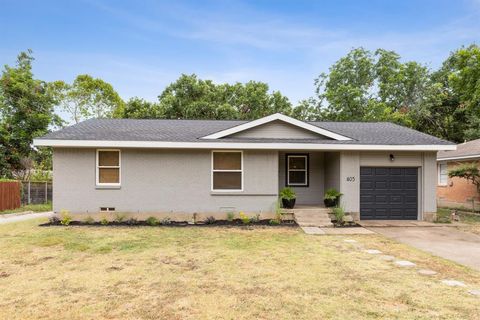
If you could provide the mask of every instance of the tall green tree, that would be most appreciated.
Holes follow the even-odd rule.
[[[50,125],[60,125],[61,119],[54,114],[55,101],[49,83],[34,78],[32,71],[32,63],[34,59],[30,50],[18,55],[15,67],[5,66],[0,79],[0,163],[1,167],[0,174],[9,178],[14,170],[22,170],[22,159],[31,158],[35,151],[32,147],[32,139],[47,133]]]
[[[394,52],[381,49],[372,52],[363,48],[356,48],[340,59],[329,69],[329,73],[322,73],[316,80],[316,97],[315,102],[318,106],[319,113],[318,118],[341,121],[382,121],[387,120],[409,125],[411,121],[408,116],[410,110],[422,108],[432,91],[432,85],[428,68],[415,62],[401,63],[399,55]]]
[[[169,85],[165,89],[159,96],[159,102],[154,109],[160,110],[160,113],[152,114],[148,111],[137,113],[146,117],[162,117],[172,119],[255,119],[272,113],[279,112],[290,114],[292,110],[291,105],[287,98],[277,91],[270,93],[268,85],[262,82],[250,81],[246,83],[224,84],[216,84],[212,81],[199,79],[195,74],[189,75],[183,74],[174,82]],[[138,109],[147,110],[152,108],[144,108],[146,105],[137,105]],[[136,106],[131,105],[131,109]]]
[[[434,71],[414,61],[402,62],[400,57],[396,52],[379,49],[374,52],[360,48],[354,49],[333,64],[328,73],[323,73],[315,80],[316,88],[315,97],[303,101],[294,109],[292,114],[301,119],[311,120],[362,121],[389,121],[399,123],[430,134],[455,142],[459,142],[480,137],[480,50],[478,46],[473,45],[452,52],[439,69]]]
[[[122,118],[145,119],[165,118],[165,110],[161,107],[159,103],[149,102],[141,98],[135,97],[127,101],[123,110]]]
[[[463,128],[464,138],[468,140],[480,138],[480,47],[477,45],[469,45],[471,46],[461,48],[451,53],[440,69],[438,75],[445,87],[446,95],[450,103],[455,104],[455,116],[466,126]]]
[[[60,110],[68,114],[73,122],[77,123],[85,119],[94,117],[99,118],[121,117],[124,112],[125,103],[114,89],[112,85],[100,79],[85,74],[83,75],[78,75],[71,85],[62,81],[56,81],[53,85]]]

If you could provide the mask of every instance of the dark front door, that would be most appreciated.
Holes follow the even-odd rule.
[[[360,167],[360,219],[367,220],[377,219],[382,220],[416,220],[418,215],[418,168],[383,167]]]

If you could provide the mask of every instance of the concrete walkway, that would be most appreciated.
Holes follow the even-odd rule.
[[[332,227],[333,225],[329,216],[329,213],[332,211],[328,208],[314,207],[300,207],[292,210],[295,220],[300,227]]]
[[[404,227],[396,226],[394,227],[367,227],[368,229],[398,241],[439,256],[476,269],[480,271],[480,236],[475,234],[461,231],[453,227],[435,227],[431,226],[419,227]]]
[[[4,224],[23,221],[39,218],[47,217],[47,218],[53,215],[53,212],[39,212],[41,213],[37,213],[19,214],[21,215],[15,214],[10,214],[0,215],[0,224]]]

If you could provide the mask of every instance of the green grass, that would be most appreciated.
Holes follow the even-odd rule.
[[[458,221],[464,223],[469,223],[473,224],[480,223],[480,214],[466,211],[457,210],[457,213]],[[451,222],[450,218],[451,214],[454,209],[444,208],[438,208],[437,213],[437,220],[436,222],[446,223],[450,223]]]
[[[39,223],[45,220],[0,225],[0,277],[1,291],[0,314],[8,315],[9,319],[424,319],[478,319],[478,298],[466,293],[469,289],[480,288],[480,273],[377,235],[347,236],[357,240],[358,244],[345,243],[343,236],[310,236],[295,228],[273,227],[117,227],[107,226],[85,227],[39,227]],[[437,276],[429,277],[421,276],[413,268],[400,268],[376,256],[363,253],[364,248],[376,249],[417,263],[418,268],[428,268],[440,272]],[[454,288],[443,285],[440,279],[451,278],[469,283],[469,288]]]
[[[44,212],[51,211],[52,209],[52,204],[53,203],[49,202],[45,204],[35,204],[25,205],[20,207],[16,209],[1,211],[0,210],[0,214],[5,214],[23,212],[27,211],[40,212]]]

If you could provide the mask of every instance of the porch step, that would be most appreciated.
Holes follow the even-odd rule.
[[[294,218],[297,223],[302,227],[332,227],[333,225],[329,216],[329,214],[332,211],[328,208],[299,208],[297,209],[292,209],[292,213],[294,214]]]

